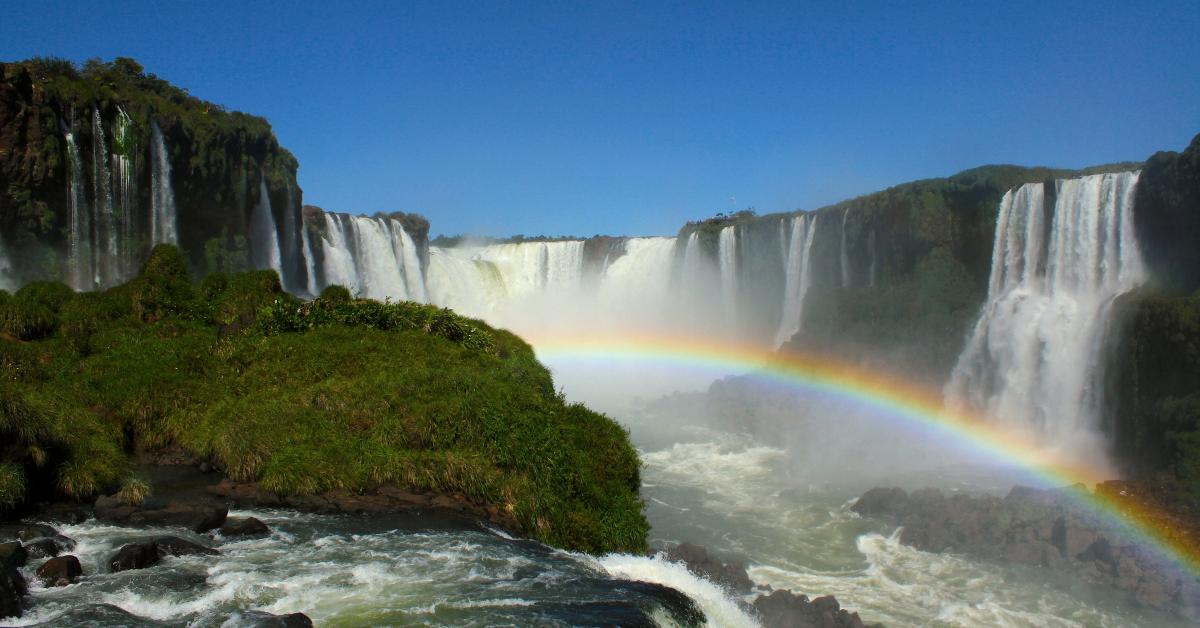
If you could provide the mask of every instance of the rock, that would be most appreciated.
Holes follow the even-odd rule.
[[[183,527],[197,533],[201,533],[222,526],[229,510],[224,506],[204,501],[171,501],[163,508],[147,508],[132,506],[116,495],[99,497],[94,504],[95,517],[99,520],[126,525],[156,527]]]
[[[37,520],[65,524],[80,524],[92,516],[92,509],[86,505],[73,502],[53,502],[39,505],[34,510],[34,516]]]
[[[692,573],[738,593],[749,593],[753,587],[753,583],[750,579],[743,564],[736,562],[725,563],[710,554],[705,547],[685,542],[668,549],[665,555],[668,560],[685,563]]]
[[[127,570],[146,568],[157,564],[160,558],[157,547],[154,541],[128,544],[120,548],[107,562],[109,570],[114,573]]]
[[[41,524],[12,524],[0,526],[0,540],[12,540],[27,541],[38,538],[52,538],[60,536],[58,530],[49,525]]]
[[[68,549],[68,546],[73,546],[73,542],[66,544],[62,544],[55,538],[36,538],[25,542],[24,546],[28,552],[29,556],[33,558],[50,558],[55,557]]]
[[[25,565],[28,558],[28,552],[20,542],[14,541],[0,544],[0,570],[7,569],[15,569]]]
[[[797,595],[785,590],[777,590],[768,595],[759,596],[752,605],[765,626],[776,628],[863,628],[864,624],[856,613],[852,613],[842,609],[836,599],[830,595],[810,600],[805,595]]]
[[[1055,521],[1051,535],[1051,541],[1064,557],[1075,558],[1086,550],[1098,537],[1094,532],[1084,527],[1079,521],[1072,517],[1061,517]]]
[[[11,617],[20,617],[22,610],[22,599],[27,591],[25,580],[18,570],[14,568],[0,568],[0,618]]]
[[[302,613],[295,613],[284,615],[275,615],[261,611],[246,611],[232,616],[227,623],[250,628],[310,628],[314,625],[309,617]]]
[[[74,555],[65,555],[49,559],[36,570],[36,577],[47,587],[67,586],[74,583],[84,573],[79,561]]]
[[[869,490],[860,497],[851,508],[855,512],[864,516],[872,516],[885,515],[902,516],[908,509],[909,497],[905,491],[899,488],[874,488]]]
[[[168,556],[215,555],[221,554],[218,550],[175,536],[164,536],[155,538],[152,542],[155,545],[157,553],[160,558]]]
[[[235,536],[266,535],[270,533],[270,529],[261,521],[254,517],[246,517],[244,518],[235,518],[227,519],[224,525],[220,526],[219,533],[224,537]]]

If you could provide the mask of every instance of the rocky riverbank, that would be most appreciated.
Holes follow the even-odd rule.
[[[1042,490],[1017,486],[1005,497],[946,494],[937,489],[922,489],[909,493],[899,488],[873,488],[860,497],[852,509],[863,516],[875,517],[901,527],[900,542],[923,551],[957,553],[999,562],[1042,567],[1072,575],[1087,584],[1115,588],[1145,606],[1194,617],[1200,609],[1200,580],[1135,544],[1105,520],[1081,506],[1078,492],[1087,490],[1081,486]],[[1100,490],[1136,490],[1130,485],[1101,485]]]

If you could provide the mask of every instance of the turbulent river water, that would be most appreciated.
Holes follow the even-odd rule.
[[[319,625],[683,625],[694,623],[698,609],[712,626],[753,626],[756,619],[739,605],[743,600],[659,557],[620,555],[592,557],[549,549],[474,522],[431,515],[371,517],[302,514],[290,511],[256,510],[230,514],[258,516],[274,530],[269,537],[240,540],[189,534],[180,530],[120,528],[91,521],[60,527],[73,540],[87,576],[74,586],[47,589],[33,584],[31,609],[15,625],[172,626],[232,626],[250,623],[260,613],[306,613]],[[867,621],[896,626],[1171,626],[1177,621],[1116,602],[1109,591],[1083,588],[1038,569],[1001,567],[960,557],[920,552],[899,544],[892,528],[854,515],[848,508],[859,487],[809,483],[794,467],[788,451],[706,427],[660,423],[650,415],[629,423],[645,464],[643,479],[653,546],[685,541],[705,544],[719,555],[744,559],[754,583],[815,595],[832,594]],[[176,534],[219,547],[222,555],[169,558],[149,569],[107,574],[102,564],[121,544],[160,534]],[[949,485],[938,472],[888,478],[904,486],[938,485],[951,490],[1003,492],[1020,479],[1000,469],[955,469]],[[666,587],[682,592],[694,602],[693,606]]]

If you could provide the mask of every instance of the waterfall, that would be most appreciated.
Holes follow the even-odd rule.
[[[151,152],[151,199],[152,203],[150,236],[152,244],[177,244],[178,240],[175,202],[171,182],[171,171],[170,156],[160,129],[156,122],[151,122],[152,137]]]
[[[0,238],[0,290],[13,291],[17,289],[18,283],[14,277],[9,258],[6,251],[3,238]]]
[[[302,216],[301,233],[303,252],[306,268],[306,273],[307,277],[306,288],[308,295],[315,296],[319,294],[318,278],[316,272],[316,261],[306,217]]]
[[[848,216],[850,212],[848,208],[843,211],[840,233],[840,256],[841,288],[848,288],[851,283],[851,274],[848,250],[847,225]]]
[[[737,234],[737,225],[730,225],[720,230],[718,238],[718,265],[723,304],[728,322],[732,325],[737,325],[737,309],[739,297],[738,275]]]
[[[282,275],[281,271],[282,267],[278,233],[273,215],[268,189],[264,178],[260,178],[260,188],[258,201],[250,216],[249,233],[251,260],[253,267],[259,269],[274,269]]]
[[[118,237],[113,205],[112,182],[108,166],[109,154],[100,112],[98,108],[93,108],[93,218],[92,222],[93,236],[93,260],[92,264],[96,274],[95,286],[100,287],[108,287],[117,284],[117,274],[114,270],[113,265],[118,256]]]
[[[132,121],[124,109],[118,106],[112,141],[112,168],[114,197],[113,208],[115,227],[113,231],[117,241],[109,248],[116,252],[115,267],[115,283],[123,282],[136,273],[139,262],[138,255],[139,249],[136,245],[137,221],[138,215],[134,157],[137,153]]]
[[[438,247],[431,247],[428,274],[428,295],[430,302],[472,316],[480,317],[491,316],[500,304],[506,301],[508,293],[500,273],[493,263],[464,256],[457,251]]]
[[[801,214],[791,218],[791,229],[784,271],[785,275],[785,286],[783,308],[778,331],[775,338],[775,347],[781,346],[803,328],[803,311],[804,301],[811,285],[811,249],[817,229],[817,216],[809,214]]]
[[[398,220],[384,216],[371,217],[343,214],[323,213],[322,266],[319,272],[323,276],[324,286],[318,286],[315,280],[318,271],[313,265],[309,270],[309,291],[315,294],[325,286],[336,284],[345,286],[356,296],[374,299],[411,300],[425,302],[427,298],[419,255],[415,244]],[[306,231],[302,236],[306,247],[311,247]]]
[[[64,134],[68,151],[69,183],[70,212],[68,240],[68,258],[67,283],[76,290],[91,290],[98,284],[93,256],[91,216],[83,186],[83,168],[81,155],[73,132],[67,129]]]
[[[1042,183],[1028,184],[1003,196],[997,220],[987,301],[946,388],[947,403],[953,407],[969,406],[986,411],[996,421],[1037,432],[1055,446],[1072,448],[1098,439],[1104,361],[1102,357],[1113,299],[1147,280],[1133,225],[1133,200],[1139,173],[1124,172],[1057,181],[1053,214],[1047,217]],[[1046,220],[1051,222],[1047,240]]]

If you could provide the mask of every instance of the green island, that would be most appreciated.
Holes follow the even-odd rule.
[[[137,279],[103,292],[77,293],[60,283],[33,282],[14,293],[0,292],[0,437],[0,508],[14,509],[32,497],[84,500],[119,489],[132,500],[147,488],[136,474],[131,455],[139,448],[177,447],[206,460],[233,480],[254,482],[279,495],[305,495],[338,489],[364,493],[388,484],[408,490],[461,495],[472,502],[495,507],[523,533],[558,547],[595,553],[645,550],[648,527],[639,495],[639,460],[625,430],[609,418],[564,399],[528,344],[511,333],[433,306],[354,299],[338,285],[307,303],[282,291],[276,272],[211,273],[196,285],[176,247],[156,246]]]

